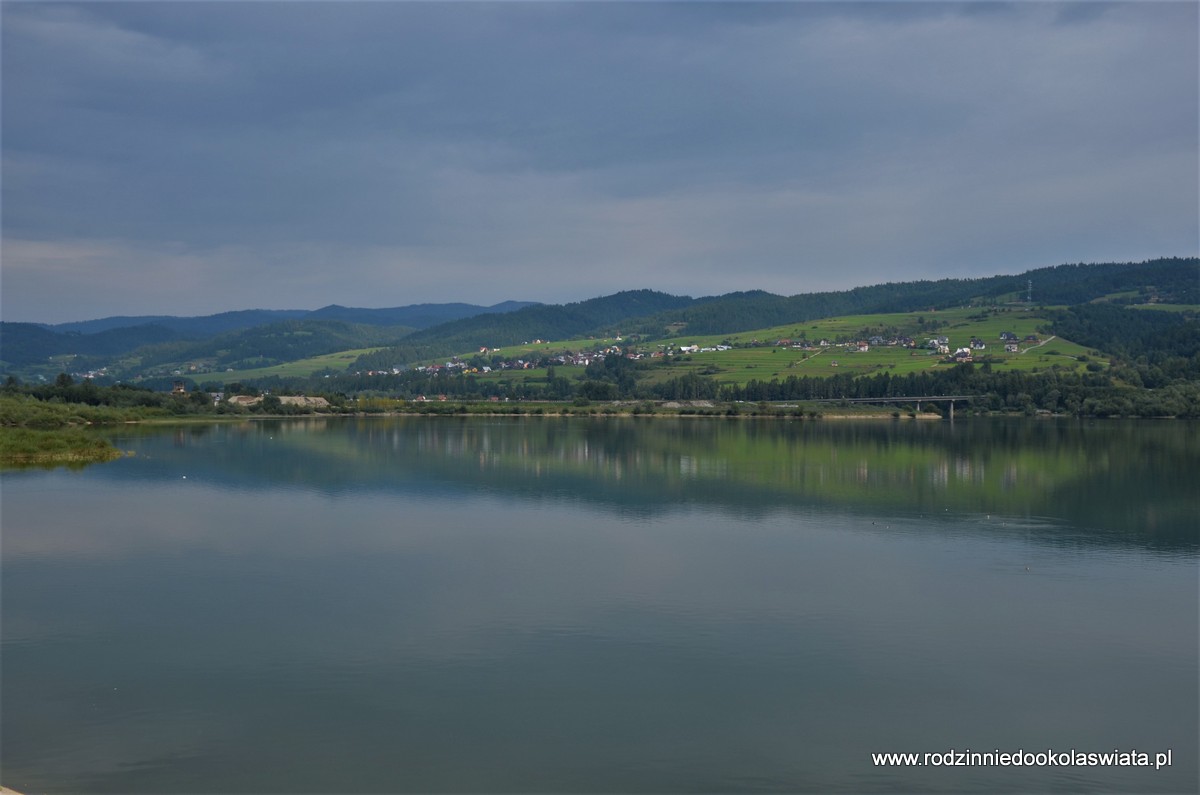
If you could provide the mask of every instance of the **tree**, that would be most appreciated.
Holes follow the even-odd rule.
[[[589,380],[582,383],[579,389],[579,395],[590,400],[613,400],[617,398],[617,386],[609,382]]]

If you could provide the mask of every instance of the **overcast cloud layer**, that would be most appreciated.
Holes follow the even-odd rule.
[[[577,300],[636,287],[699,296],[754,288],[789,294],[911,279],[988,275],[1062,263],[1195,255],[1198,248],[1198,6],[1195,2],[958,4],[744,3],[5,3],[2,7],[3,319],[55,322],[120,314],[200,314],[253,307],[392,306],[428,301]]]

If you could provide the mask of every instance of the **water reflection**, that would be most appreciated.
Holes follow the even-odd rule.
[[[119,443],[138,456],[81,471],[6,475],[3,487],[3,744],[6,782],[32,792],[287,792],[1102,791],[1183,791],[1195,781],[1197,729],[1196,497],[1186,475],[1196,471],[1195,428],[1185,424],[1112,424],[771,423],[665,420],[471,420],[413,419],[249,423],[127,433]],[[881,769],[870,764],[871,751],[940,751],[967,745],[976,748],[1175,749],[1174,769]]]
[[[602,506],[623,513],[649,517],[692,505],[746,516],[793,508],[846,510],[906,517],[951,513],[1062,520],[1092,532],[1096,543],[1128,543],[1184,551],[1197,546],[1200,503],[1193,481],[1200,466],[1200,427],[1195,423],[1112,422],[1087,425],[1076,421],[872,422],[756,422],[649,419],[592,420],[545,418],[469,419],[397,418],[357,420],[310,420],[193,427],[173,432],[168,446],[159,435],[129,436],[117,443],[140,450],[138,456],[103,468],[104,478],[200,477],[233,488],[287,485],[331,493],[383,490],[483,492],[523,499],[558,499]]]

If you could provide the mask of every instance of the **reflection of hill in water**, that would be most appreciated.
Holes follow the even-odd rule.
[[[1087,531],[1087,540],[1131,543],[1164,549],[1196,550],[1200,499],[1195,494],[1200,425],[1178,422],[971,421],[954,423],[867,421],[772,422],[670,419],[460,418],[375,418],[283,421],[139,430],[118,444],[139,449],[139,456],[103,468],[112,477],[201,477],[230,486],[252,488],[287,486],[340,494],[364,490],[446,496],[480,491],[526,499],[566,500],[646,516],[687,506],[752,515],[786,508],[833,509],[882,516],[961,514],[1064,518]]]

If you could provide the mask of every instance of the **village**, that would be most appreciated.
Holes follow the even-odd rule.
[[[467,359],[455,355],[445,361],[408,367],[396,366],[384,370],[376,369],[356,372],[357,375],[380,376],[414,372],[430,375],[482,375],[502,371],[523,371],[556,367],[585,367],[613,356],[634,360],[661,360],[690,355],[721,353],[737,349],[769,347],[803,352],[808,354],[829,353],[858,354],[881,348],[908,349],[913,356],[924,354],[939,357],[938,361],[969,363],[986,352],[989,344],[977,336],[971,336],[965,345],[952,346],[949,335],[928,336],[922,343],[907,335],[886,336],[874,335],[864,338],[821,338],[817,340],[780,338],[771,342],[755,339],[737,342],[728,340],[720,344],[691,344],[659,343],[653,351],[642,350],[643,346],[628,344],[618,335],[615,340],[623,344],[608,344],[607,340],[589,350],[564,350],[554,353],[523,352],[520,356],[504,356],[501,349],[481,346],[476,354]],[[1037,334],[1029,334],[1022,337],[1010,331],[999,333],[998,343],[1006,354],[1014,354],[1043,343]],[[192,365],[172,371],[174,376],[195,375],[207,369]],[[107,369],[72,374],[86,380],[107,376]],[[527,346],[549,346],[550,340],[536,339],[523,344]],[[839,367],[839,362],[833,359],[830,366]]]
[[[815,343],[804,341],[795,342],[789,339],[779,339],[775,344],[781,347],[810,352],[841,349],[848,353],[867,353],[874,347],[903,348],[912,349],[915,355],[917,350],[927,350],[929,354],[943,356],[947,361],[960,362],[971,362],[977,353],[987,350],[987,342],[973,335],[966,346],[959,346],[952,351],[950,339],[946,334],[929,337],[922,346],[913,338],[903,335],[887,338],[875,334],[865,340],[841,341],[833,342],[827,339],[822,339]],[[1033,334],[1027,335],[1022,339],[1010,331],[1000,332],[999,339],[1006,354],[1019,353],[1021,340],[1027,345],[1041,344],[1040,338]]]
[[[415,366],[412,370],[428,375],[451,374],[486,374],[498,371],[529,370],[563,366],[585,367],[615,355],[634,360],[657,359],[694,354],[718,353],[741,348],[771,347],[813,353],[821,352],[866,353],[873,348],[909,348],[914,356],[925,350],[928,355],[941,357],[943,361],[958,363],[972,362],[987,350],[988,344],[978,336],[971,336],[966,345],[952,347],[949,335],[933,335],[921,343],[911,337],[903,335],[888,337],[874,335],[864,339],[820,339],[815,342],[803,339],[778,338],[772,344],[755,339],[747,342],[710,345],[663,343],[652,352],[646,352],[633,345],[622,346],[613,344],[599,346],[591,350],[567,351],[544,355],[528,352],[519,357],[504,358],[497,348],[481,347],[476,355],[467,360],[455,355],[445,362]],[[1006,354],[1020,353],[1022,343],[1027,347],[1041,344],[1041,338],[1034,333],[1021,337],[1009,330],[999,333],[999,343]],[[369,370],[364,375],[392,375],[405,372],[405,368],[397,367],[388,370]],[[525,345],[550,345],[548,340],[537,339]]]

